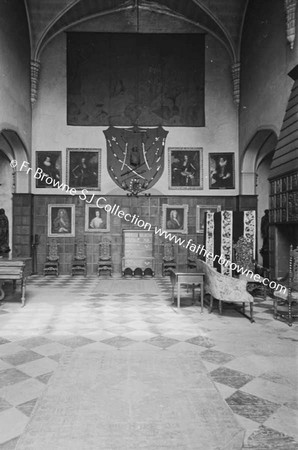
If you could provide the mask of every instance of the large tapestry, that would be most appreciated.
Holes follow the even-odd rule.
[[[205,125],[204,102],[205,39],[203,34],[156,34],[118,33],[74,33],[67,33],[67,124],[82,126],[105,126],[109,125],[122,126],[138,125],[145,126],[178,126],[200,127]]]
[[[241,236],[252,242],[253,256],[255,256],[256,238],[256,222],[255,211],[250,210],[246,211],[233,211],[226,210],[218,212],[209,212],[205,213],[205,246],[207,253],[211,252],[213,256],[217,255],[228,261],[233,262],[233,245],[236,244]],[[232,275],[232,271],[230,267],[226,267],[218,262],[218,258],[213,261],[209,259],[206,262],[214,267],[220,272],[227,275]]]

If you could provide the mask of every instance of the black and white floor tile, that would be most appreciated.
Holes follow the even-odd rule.
[[[201,313],[199,302],[192,304],[191,292],[183,291],[180,310],[171,302],[171,286],[168,278],[155,279],[160,294],[126,292],[122,294],[100,293],[100,280],[96,277],[47,277],[35,276],[30,278],[27,289],[27,302],[25,308],[20,308],[19,293],[13,294],[9,285],[4,287],[8,294],[0,309],[0,449],[13,450],[29,419],[35,404],[57,366],[61,355],[70,348],[85,347],[106,351],[133,349],[146,351],[155,350],[175,352],[196,351],[200,356],[212,379],[239,422],[246,430],[244,448],[258,450],[268,449],[291,450],[298,449],[298,406],[297,355],[298,323],[289,328],[286,324],[273,319],[271,298],[255,300],[255,324],[224,304],[223,316],[219,315],[216,309],[209,315],[207,308]]]

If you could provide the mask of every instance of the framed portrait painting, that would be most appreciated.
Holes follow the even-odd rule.
[[[86,204],[85,211],[85,231],[88,232],[95,232],[93,233],[100,232],[98,233],[105,232],[110,232],[110,212],[104,211],[106,210],[95,205]]]
[[[75,237],[75,205],[63,204],[48,204],[48,237]]]
[[[165,231],[172,231],[174,234],[179,233],[186,234],[188,230],[188,205],[174,205],[162,204],[162,229]]]
[[[73,149],[68,147],[67,152],[66,166],[67,164],[67,183],[70,188],[94,190],[100,190],[100,180],[101,158],[101,149],[79,148]]]
[[[36,151],[36,170],[41,169],[45,176],[36,175],[36,188],[59,188],[58,183],[62,182],[61,154],[61,151]]]
[[[235,172],[234,153],[209,153],[209,189],[235,189]]]
[[[217,212],[221,210],[221,206],[219,205],[203,205],[201,206],[197,205],[196,208],[196,232],[199,233],[203,233],[204,231],[204,225],[205,213],[208,212]]]
[[[194,189],[203,189],[203,181],[202,158],[202,148],[169,148],[168,160],[169,162],[169,189],[189,190]]]

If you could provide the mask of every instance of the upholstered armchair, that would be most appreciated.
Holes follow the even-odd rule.
[[[204,283],[205,293],[210,294],[210,301],[209,312],[211,312],[213,308],[213,300],[215,297],[219,302],[219,311],[222,315],[222,302],[240,304],[242,308],[241,313],[250,319],[254,323],[253,312],[254,297],[247,291],[247,280],[243,279],[238,279],[227,276],[220,273],[205,262],[199,259],[197,261],[197,271],[204,274]],[[250,308],[250,317],[246,316],[245,311],[245,304],[249,304]]]

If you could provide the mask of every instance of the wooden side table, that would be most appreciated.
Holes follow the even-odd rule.
[[[177,307],[180,308],[180,291],[181,285],[192,285],[193,299],[194,301],[194,292],[195,286],[200,285],[201,289],[201,299],[200,297],[201,305],[201,312],[203,312],[204,292],[204,273],[198,273],[176,272],[175,270],[169,269],[170,277],[172,285],[172,300],[174,303],[174,294],[176,284],[177,286]]]
[[[13,285],[15,289],[17,279],[21,281],[21,297],[22,307],[25,306],[25,299],[26,279],[29,274],[30,276],[30,270],[31,258],[27,258],[21,259],[12,258],[10,259],[0,259],[0,295],[2,300],[4,297],[4,292],[2,288],[2,284],[4,280],[13,280]]]

